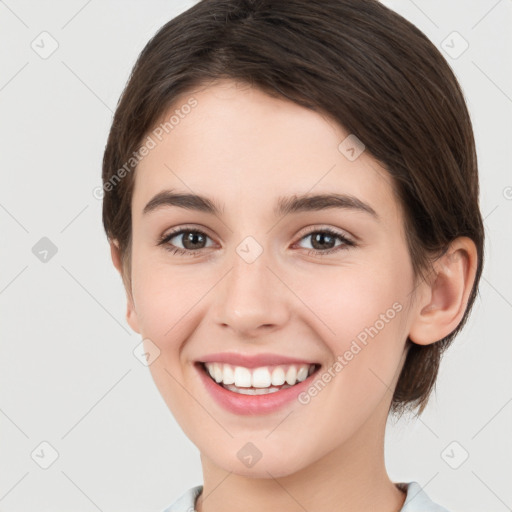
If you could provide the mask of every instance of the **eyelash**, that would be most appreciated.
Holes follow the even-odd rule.
[[[328,235],[332,237],[337,238],[343,242],[342,244],[330,249],[323,251],[313,249],[307,250],[307,255],[324,256],[344,250],[345,250],[351,247],[356,247],[356,244],[339,233],[329,228],[325,228],[323,229],[315,229],[304,235],[298,240],[300,241],[314,234],[320,233]],[[200,256],[201,249],[199,249],[194,251],[171,246],[169,242],[172,238],[185,233],[191,233],[203,235],[210,238],[206,233],[198,229],[186,228],[182,228],[161,237],[157,245],[164,245],[165,249],[173,254],[183,255]]]

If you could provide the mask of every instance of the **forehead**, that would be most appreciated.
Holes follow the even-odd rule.
[[[181,95],[161,119],[155,129],[148,134],[154,145],[137,166],[132,204],[135,215],[142,212],[145,205],[157,193],[167,189],[210,197],[229,211],[232,205],[234,213],[241,207],[269,211],[274,209],[276,198],[290,195],[340,193],[352,195],[373,206],[382,217],[397,214],[398,208],[389,174],[364,150],[356,160],[347,158],[346,146],[354,140],[351,134],[329,117],[280,98],[273,97],[250,85],[225,80]]]

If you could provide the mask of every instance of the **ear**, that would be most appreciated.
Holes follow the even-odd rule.
[[[131,290],[128,287],[127,282],[129,282],[124,274],[123,266],[119,246],[117,240],[109,240],[112,261],[115,267],[118,271],[122,279],[125,290],[127,301],[127,305],[126,318],[128,323],[133,330],[139,334],[140,332],[137,314],[135,308]]]
[[[465,313],[467,302],[475,279],[477,263],[477,251],[474,243],[469,237],[459,237],[451,243],[447,252],[440,258],[434,262],[435,274],[429,283],[423,281],[422,289],[419,294],[422,298],[417,306],[418,310],[411,325],[409,337],[414,343],[421,345],[428,345],[444,338],[456,329]]]

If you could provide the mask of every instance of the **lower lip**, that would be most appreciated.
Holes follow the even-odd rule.
[[[301,382],[283,390],[261,395],[248,395],[236,393],[229,390],[216,383],[206,372],[202,365],[198,363],[195,365],[206,388],[216,402],[229,411],[241,415],[250,415],[271,413],[281,408],[297,399],[298,395],[308,387],[318,372],[318,369]]]

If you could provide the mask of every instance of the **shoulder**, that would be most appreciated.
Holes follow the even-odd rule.
[[[406,493],[406,499],[400,512],[449,512],[448,510],[442,507],[431,500],[423,489],[418,483],[413,481],[414,482],[395,484]]]
[[[197,498],[202,491],[203,487],[202,485],[198,485],[189,489],[174,502],[174,503],[161,512],[194,512],[195,508],[195,503]]]

